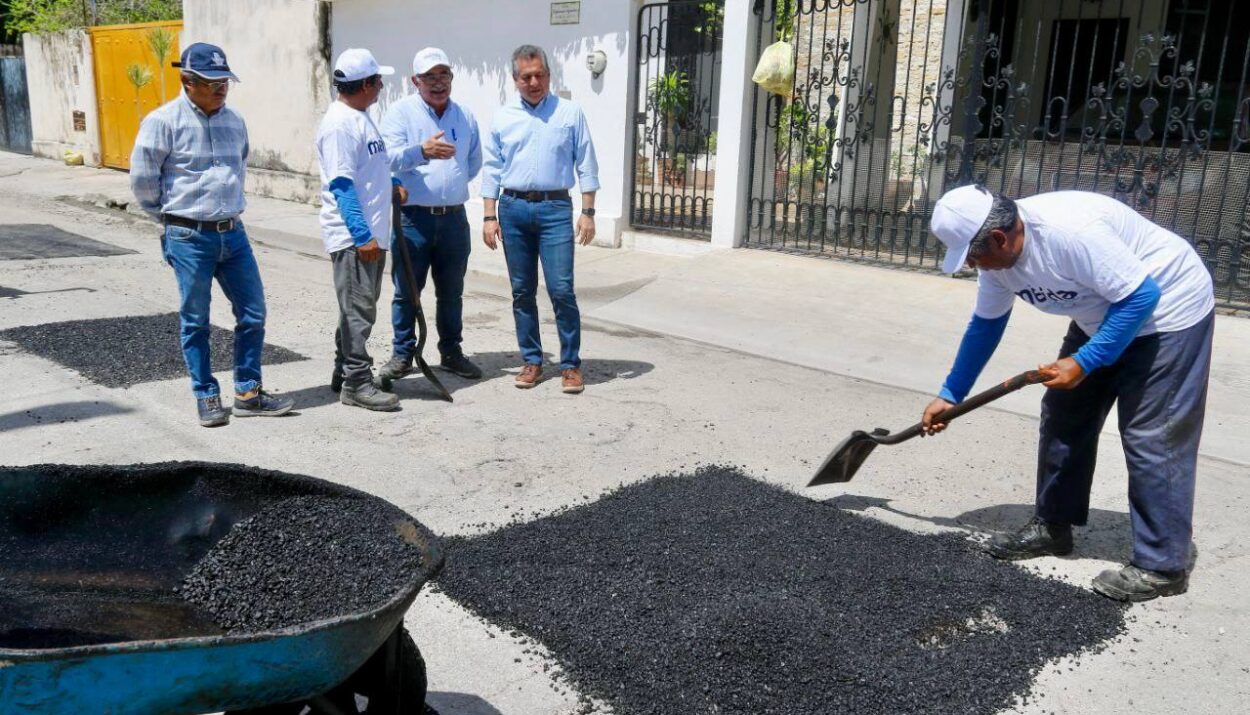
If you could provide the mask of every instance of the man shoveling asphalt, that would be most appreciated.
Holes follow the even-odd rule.
[[[943,270],[951,274],[964,264],[979,271],[977,302],[952,368],[940,392],[923,412],[922,424],[929,435],[946,427],[933,418],[965,397],[1000,341],[1016,297],[1046,312],[1073,318],[1056,360],[1039,368],[1052,376],[1042,403],[1035,517],[1015,533],[995,536],[986,547],[990,555],[1007,560],[1066,554],[1073,550],[1072,526],[1086,523],[1099,434],[1112,405],[1118,403],[1120,432],[1129,472],[1129,498],[1135,545],[1131,562],[1121,569],[1103,571],[1092,583],[1097,592],[1117,600],[1142,601],[1187,591],[1196,464],[1204,415],[1214,323],[1214,296],[1210,275],[1190,245],[1177,235],[1149,221],[1115,199],[1087,192],[1055,192],[1013,201],[972,185],[949,191],[936,204],[930,228],[948,248]]]

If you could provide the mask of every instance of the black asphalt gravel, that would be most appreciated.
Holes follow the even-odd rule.
[[[402,539],[396,525],[406,519],[402,512],[381,500],[315,496],[285,499],[236,524],[187,575],[178,591],[187,600],[210,613],[217,624],[232,634],[274,629],[369,610],[384,604],[421,576],[423,566],[419,548]]]
[[[71,321],[17,327],[0,331],[0,339],[14,342],[24,351],[50,360],[78,372],[91,381],[106,387],[128,387],[142,383],[186,377],[186,368],[180,345],[178,313]],[[233,364],[233,332],[213,325],[209,339],[214,371],[229,370]],[[265,344],[262,355],[263,364],[272,365],[309,359],[286,348]]]
[[[74,257],[99,257],[130,254],[134,251],[98,241],[65,231],[54,226],[43,224],[0,224],[0,260],[23,260]]]
[[[483,536],[448,539],[448,566],[437,584],[445,593],[487,619],[544,645],[563,675],[583,695],[605,702],[622,715],[713,713],[784,713],[788,715],[844,713],[995,713],[1028,693],[1036,671],[1051,659],[1095,649],[1124,631],[1124,607],[1084,590],[982,556],[962,535],[918,535],[761,483],[730,467],[705,467],[692,474],[665,476],[624,488],[597,501],[527,523],[515,523]]]

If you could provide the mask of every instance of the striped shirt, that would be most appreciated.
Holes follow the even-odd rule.
[[[132,190],[142,210],[158,219],[163,212],[198,221],[211,221],[237,217],[245,210],[244,185],[249,147],[247,130],[241,115],[226,106],[210,117],[182,95],[150,113],[142,122],[131,158],[130,180]]]

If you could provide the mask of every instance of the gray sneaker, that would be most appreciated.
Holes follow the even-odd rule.
[[[281,416],[290,412],[294,405],[293,398],[275,396],[259,388],[251,399],[246,399],[236,394],[232,410],[235,417],[266,416]]]
[[[411,373],[413,369],[413,360],[411,356],[407,357],[397,355],[393,355],[388,362],[379,368],[378,373],[379,378],[385,380],[397,380]]]
[[[399,409],[399,400],[397,395],[378,390],[373,383],[369,382],[358,386],[344,386],[340,392],[340,403],[347,405],[361,407],[375,411],[394,411]]]

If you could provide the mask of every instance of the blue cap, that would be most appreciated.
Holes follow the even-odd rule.
[[[217,46],[205,43],[194,43],[182,51],[180,61],[172,63],[173,67],[178,68],[209,80],[226,79],[238,80],[229,67],[224,52]]]

